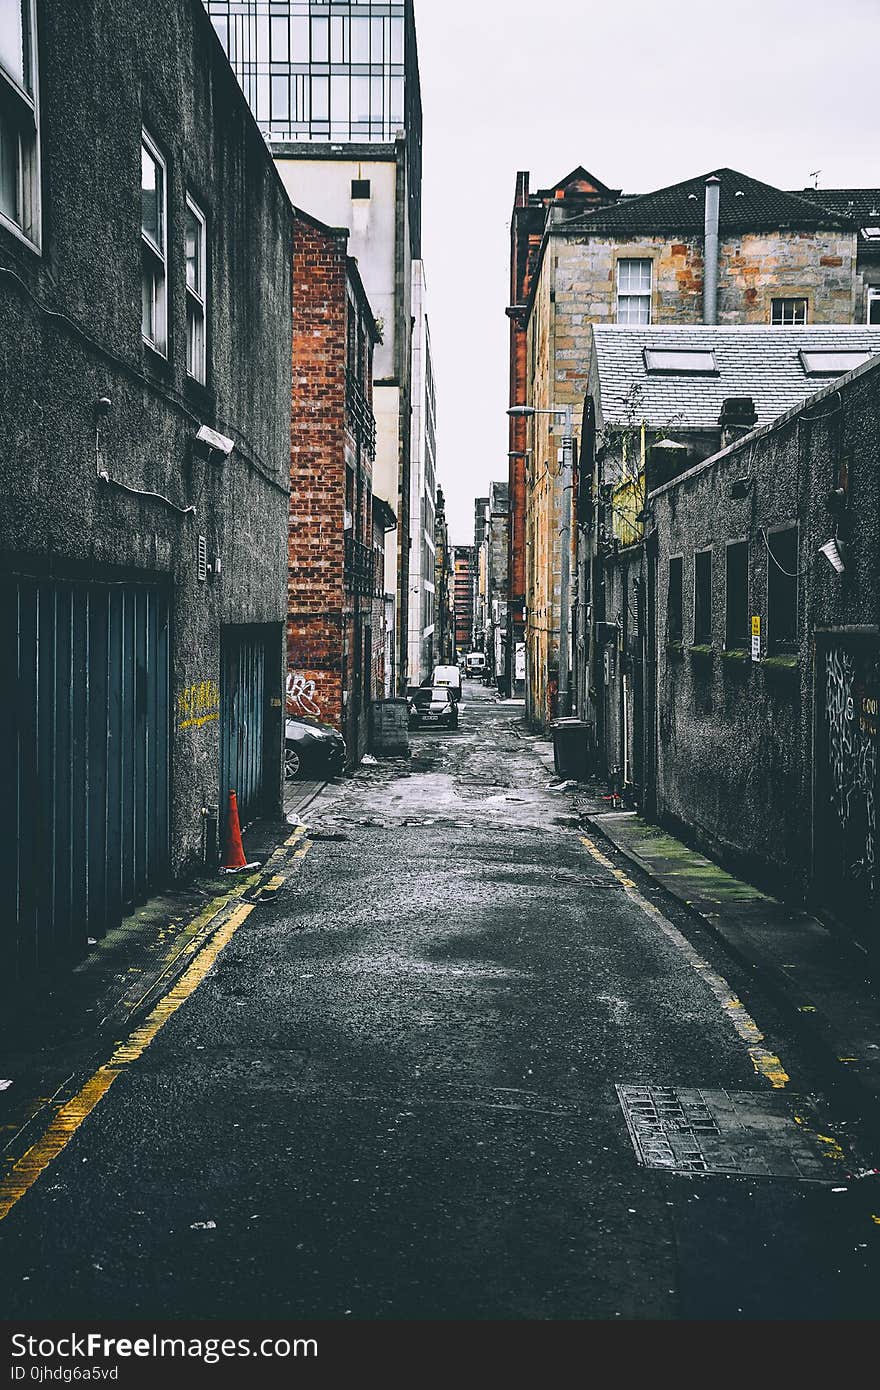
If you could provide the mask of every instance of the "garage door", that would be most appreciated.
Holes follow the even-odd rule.
[[[0,702],[8,711],[4,740],[13,834],[2,836],[2,872],[6,883],[15,885],[14,916],[0,925],[7,940],[8,981],[43,976],[86,953],[89,937],[98,937],[119,922],[125,911],[168,877],[168,619],[167,595],[150,586],[71,583],[17,577],[4,586],[4,620],[14,660]]]

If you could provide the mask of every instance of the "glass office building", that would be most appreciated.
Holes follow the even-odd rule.
[[[417,100],[418,83],[412,3],[380,3],[376,0],[205,0],[207,10],[261,128],[270,142],[392,142],[397,132],[409,127],[414,96]],[[417,91],[406,94],[407,75]]]

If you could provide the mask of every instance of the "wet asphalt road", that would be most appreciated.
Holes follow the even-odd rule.
[[[84,1122],[66,1148],[0,1225],[0,1301],[6,1318],[675,1319],[876,1318],[879,1309],[880,1210],[866,1185],[721,1175],[682,1176],[638,1164],[615,1089],[616,1084],[711,1088],[767,1095],[772,1088],[693,961],[584,846],[572,797],[554,790],[521,725],[521,709],[494,703],[491,692],[467,681],[460,730],[413,734],[412,759],[365,766],[310,806],[311,849],[272,903],[258,907],[239,928],[203,982]],[[824,1120],[821,1086],[756,988],[673,906],[638,884],[740,996],[791,1078],[788,1090],[811,1096]]]

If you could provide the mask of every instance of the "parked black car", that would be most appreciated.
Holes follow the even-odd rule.
[[[287,717],[285,731],[285,779],[292,779],[308,775],[330,777],[338,775],[344,770],[346,755],[346,744],[340,733],[331,726],[315,719],[302,717]]]
[[[458,703],[449,687],[432,686],[414,688],[408,699],[410,728],[418,728],[427,723],[436,723],[453,729],[458,727]]]

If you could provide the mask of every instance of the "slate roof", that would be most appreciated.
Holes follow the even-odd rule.
[[[783,228],[852,227],[852,218],[841,209],[831,209],[803,195],[786,192],[732,169],[721,168],[660,190],[622,200],[612,206],[581,214],[560,224],[564,228],[620,232],[704,232],[705,181],[712,173],[720,179],[719,228],[721,232],[756,231]]]
[[[802,190],[799,196],[822,206],[834,212],[854,219],[859,227],[859,240],[862,246],[873,245],[878,247],[878,241],[862,236],[862,230],[866,227],[880,227],[880,188],[832,189],[819,189],[809,188]]]
[[[598,372],[601,414],[605,425],[645,423],[655,426],[700,429],[717,427],[723,401],[731,397],[752,396],[757,416],[756,428],[765,425],[827,385],[832,378],[805,375],[798,350],[865,350],[880,356],[880,327],[846,326],[665,326],[593,325],[593,371]],[[655,374],[646,369],[644,348],[713,350],[718,374],[714,376]]]

